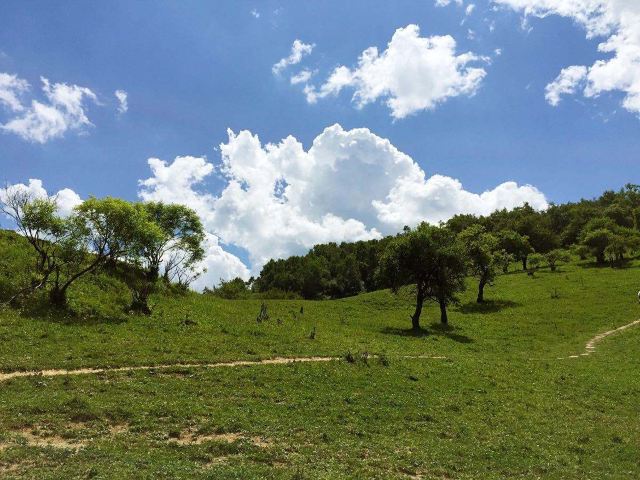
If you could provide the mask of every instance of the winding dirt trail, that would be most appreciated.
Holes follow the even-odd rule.
[[[214,368],[282,364],[316,362],[326,362],[339,360],[342,357],[327,357],[315,356],[313,357],[279,357],[268,359],[252,361],[253,360],[246,360],[201,364],[189,364],[181,363],[139,366],[121,367],[88,368],[70,369],[54,369],[34,371],[19,371],[7,373],[0,373],[0,382],[6,381],[15,378],[40,376],[45,377],[80,375],[94,374],[112,372],[124,372],[154,370],[163,370],[175,368]]]
[[[640,319],[619,327],[615,329],[604,332],[597,335],[590,339],[585,345],[585,350],[582,354],[571,355],[567,357],[559,357],[558,360],[573,358],[578,358],[588,356],[595,352],[597,344],[601,341],[608,336],[615,334],[637,325],[640,325]]]
[[[67,369],[52,369],[28,371],[17,371],[5,373],[0,373],[0,383],[16,378],[31,377],[49,377],[83,375],[116,372],[124,372],[158,370],[163,370],[179,368],[200,368],[204,369],[215,368],[249,366],[272,365],[300,363],[328,362],[342,360],[344,357],[330,356],[313,356],[309,357],[278,357],[260,360],[242,360],[212,363],[201,363],[189,364],[181,363],[139,366]],[[640,319],[625,325],[599,334],[590,339],[585,345],[584,353],[557,358],[560,360],[588,356],[595,352],[597,344],[608,336],[615,334],[640,324]],[[412,359],[447,359],[443,356],[418,355],[420,356],[404,356],[401,358]],[[378,358],[375,354],[368,358]]]
[[[181,363],[139,366],[121,367],[88,368],[70,369],[53,369],[29,371],[18,371],[6,373],[0,373],[0,383],[14,378],[31,377],[48,377],[82,375],[86,375],[102,373],[115,372],[147,371],[152,370],[163,370],[179,368],[200,368],[204,369],[215,368],[247,366],[270,365],[301,363],[326,362],[337,361],[345,357],[327,356],[312,356],[310,357],[278,357],[260,360],[243,360],[202,364],[204,363],[189,364]],[[440,356],[430,356],[423,355],[419,356],[406,356],[402,358],[425,359],[446,359],[446,357]],[[367,358],[377,358],[377,355],[371,355]]]

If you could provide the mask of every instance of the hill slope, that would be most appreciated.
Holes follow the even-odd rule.
[[[354,360],[212,369],[192,367],[72,376],[15,378],[0,383],[0,472],[4,478],[364,478],[630,478],[639,472],[640,328],[631,328],[602,340],[591,356],[558,360],[583,351],[590,337],[640,318],[640,309],[634,296],[640,277],[638,262],[625,269],[593,268],[588,265],[571,265],[554,274],[542,271],[533,278],[521,273],[503,274],[486,294],[490,302],[479,308],[473,301],[472,287],[451,314],[449,331],[430,324],[438,318],[432,305],[425,311],[426,336],[408,335],[411,299],[381,291],[337,301],[266,301],[270,320],[258,324],[259,300],[228,301],[205,295],[157,298],[153,316],[63,315],[31,308],[0,310],[0,371],[63,368],[141,366],[319,355],[344,357],[350,351]],[[92,289],[101,307],[113,288],[97,288],[98,278],[85,283],[82,300]],[[363,360],[362,351],[383,356]],[[424,355],[447,358],[405,358]]]

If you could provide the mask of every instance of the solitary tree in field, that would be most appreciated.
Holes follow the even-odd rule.
[[[465,288],[465,281],[466,266],[464,250],[454,233],[443,227],[431,226],[424,222],[414,229],[406,228],[404,233],[399,235],[390,242],[384,252],[380,261],[380,274],[395,292],[403,285],[416,285],[416,304],[415,311],[411,318],[413,330],[420,330],[420,318],[424,302],[428,299],[435,301],[439,304],[441,313],[441,323],[448,324],[447,305],[456,300],[456,294]]]
[[[464,246],[469,264],[470,270],[479,280],[477,300],[477,303],[484,303],[484,289],[486,285],[491,283],[495,278],[497,265],[495,253],[498,245],[498,239],[492,234],[487,232],[483,226],[479,225],[474,225],[465,229],[459,234],[459,238]]]

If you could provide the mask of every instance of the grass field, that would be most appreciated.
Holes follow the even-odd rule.
[[[305,356],[335,356],[343,359],[328,362],[212,368],[183,367],[69,376],[16,378],[0,382],[0,478],[66,479],[71,478],[456,478],[477,479],[518,478],[596,479],[640,477],[640,325],[601,340],[592,356],[558,359],[583,352],[585,344],[593,336],[640,318],[640,307],[634,294],[640,287],[640,263],[636,262],[621,270],[570,264],[555,273],[541,271],[532,278],[519,272],[501,276],[485,295],[491,301],[479,308],[474,302],[473,281],[459,306],[451,309],[449,330],[438,327],[436,308],[429,306],[422,318],[427,332],[417,336],[409,334],[411,298],[382,291],[337,301],[266,301],[270,320],[257,324],[260,300],[229,301],[198,295],[158,299],[152,317],[117,316],[113,319],[39,312],[38,308],[0,311],[0,371],[158,365]]]

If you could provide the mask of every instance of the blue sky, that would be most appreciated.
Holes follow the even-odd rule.
[[[477,0],[471,15],[465,15],[466,1],[438,7],[433,0],[392,2],[370,1],[285,2],[279,1],[83,2],[7,1],[0,8],[0,71],[27,81],[32,87],[21,95],[25,106],[34,99],[44,102],[40,79],[89,88],[97,100],[86,99],[83,109],[90,124],[39,144],[8,131],[0,132],[0,180],[12,183],[26,183],[29,178],[40,179],[50,193],[69,187],[81,197],[113,195],[133,200],[139,197],[138,180],[151,177],[148,159],[154,156],[170,163],[178,156],[206,157],[209,163],[220,164],[218,145],[229,141],[226,129],[251,131],[264,143],[277,142],[292,134],[307,150],[325,128],[337,123],[346,131],[363,126],[409,156],[428,176],[439,174],[460,180],[466,191],[480,193],[506,181],[534,185],[549,201],[560,202],[593,196],[640,180],[640,113],[620,106],[627,92],[620,88],[602,92],[594,99],[578,94],[564,96],[556,107],[545,100],[545,89],[567,65],[589,65],[612,56],[596,49],[605,36],[587,39],[585,27],[568,15],[530,16],[523,26],[523,11],[502,0],[503,5]],[[359,56],[370,45],[384,51],[397,29],[418,24],[421,37],[450,35],[456,40],[455,54],[469,52],[489,58],[473,62],[486,72],[473,94],[451,95],[431,109],[417,111],[402,118],[393,118],[383,96],[357,109],[352,100],[353,86],[309,104],[300,85],[291,85],[290,77],[305,68],[315,73],[309,82],[318,89],[339,64],[355,69]],[[275,76],[271,66],[289,54],[295,38],[314,47],[310,54]],[[198,189],[217,197],[229,183],[219,169],[199,179]],[[223,242],[246,263],[251,263],[248,244],[227,235]],[[119,114],[115,90],[127,91],[128,111]],[[0,123],[10,121],[17,113],[0,108]]]

